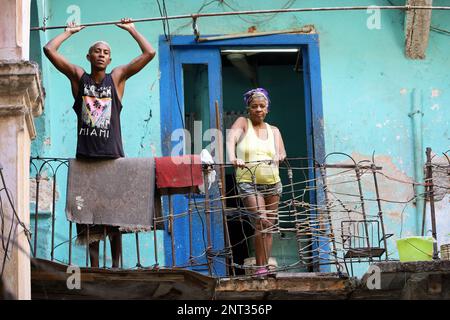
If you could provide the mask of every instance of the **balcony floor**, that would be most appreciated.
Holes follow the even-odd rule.
[[[450,261],[403,262],[387,262],[375,263],[381,271],[380,288],[369,290],[366,283],[370,274],[366,274],[362,279],[351,278],[333,273],[278,273],[268,277],[256,277],[214,278],[181,268],[167,269],[148,269],[116,270],[97,268],[81,268],[81,289],[68,290],[67,279],[72,275],[67,272],[67,265],[40,259],[31,259],[32,279],[32,299],[50,299],[54,300],[71,299],[97,299],[180,300],[210,300],[214,299],[225,300],[283,300],[326,299],[330,300],[391,299],[450,299]]]

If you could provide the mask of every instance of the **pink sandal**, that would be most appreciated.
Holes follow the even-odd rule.
[[[255,275],[260,276],[266,276],[268,273],[268,271],[266,267],[261,267],[260,269],[259,267],[255,273]]]

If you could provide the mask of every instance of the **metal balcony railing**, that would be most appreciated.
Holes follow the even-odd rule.
[[[329,164],[318,162],[310,158],[290,158],[280,164],[280,174],[283,184],[283,191],[277,210],[273,215],[271,225],[261,232],[274,235],[281,247],[277,249],[278,262],[270,267],[271,272],[308,271],[320,271],[323,266],[332,266],[341,274],[347,262],[361,261],[361,251],[370,262],[373,257],[388,259],[387,240],[391,236],[385,233],[381,203],[386,200],[380,198],[377,176],[382,170],[371,162]],[[185,268],[206,273],[212,276],[252,276],[255,266],[245,258],[250,258],[255,227],[254,208],[245,208],[237,194],[233,167],[227,164],[215,164],[204,168],[205,175],[211,170],[216,170],[218,179],[204,195],[188,194],[182,212],[174,212],[173,199],[167,196],[162,202],[165,215],[153,223],[164,223],[165,230],[152,232],[150,242],[142,248],[140,233],[135,234],[136,265],[129,261],[125,263],[122,255],[121,267],[137,268]],[[31,158],[33,230],[33,256],[74,264],[74,250],[77,250],[78,261],[81,251],[85,252],[86,267],[89,260],[89,251],[74,244],[75,235],[73,223],[65,218],[65,194],[67,177],[68,159],[56,158]],[[362,188],[364,179],[371,179],[376,195],[375,199],[366,196]],[[223,242],[220,247],[213,243],[218,220],[222,222]],[[175,232],[180,221],[184,221],[185,235]],[[215,273],[215,265],[225,264],[225,274]],[[106,240],[103,245],[103,267],[106,267],[107,251]],[[177,250],[183,250],[185,261],[177,261]],[[142,253],[151,255],[151,259],[142,259]],[[329,155],[343,155],[353,160],[349,155],[334,153]],[[376,214],[371,215],[366,212],[375,210]],[[163,247],[166,257],[160,256]],[[282,243],[289,243],[289,251]],[[359,246],[359,240],[366,241]],[[374,240],[367,239],[374,236]]]

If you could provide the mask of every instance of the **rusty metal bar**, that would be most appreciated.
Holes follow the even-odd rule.
[[[155,257],[155,265],[158,266],[158,247],[156,237],[157,239],[156,232],[156,213],[157,212],[153,211],[153,247],[155,251],[154,255]]]
[[[193,235],[192,228],[192,217],[191,198],[191,192],[189,192],[188,197],[188,215],[189,233],[189,262],[192,266],[193,260],[193,252],[192,233]]]
[[[86,234],[87,238],[86,249],[86,267],[90,266],[89,265],[89,241],[90,243],[89,234],[89,225],[86,225]]]
[[[155,265],[157,266],[159,265],[158,262],[157,243],[157,233],[156,214],[155,210],[154,208],[153,219],[153,225],[154,243],[154,249]]]
[[[72,221],[69,221],[69,265],[71,265],[72,259]]]
[[[232,274],[234,276],[236,275],[235,271],[233,254],[232,253],[231,248],[231,244],[228,225],[228,221],[225,210],[226,206],[225,199],[224,200],[225,194],[223,189],[222,180],[221,178],[218,182],[220,192],[221,196],[222,208],[222,217],[224,228],[224,232],[225,242],[227,249],[226,260],[230,262]],[[231,253],[227,253],[229,249]]]
[[[35,259],[37,256],[37,249],[38,229],[38,222],[39,202],[39,197],[40,181],[41,175],[38,173],[36,175],[36,195],[35,214],[34,221],[35,219],[34,234],[34,251],[33,253]]]
[[[137,263],[136,267],[141,268],[142,268],[141,262],[140,259],[140,252],[139,241],[139,237],[138,232],[135,232],[136,243],[137,257]]]
[[[176,266],[175,247],[174,230],[174,219],[172,202],[172,198],[170,194],[168,195],[169,211],[169,230],[168,230],[171,236],[172,259],[172,267],[175,266]]]
[[[433,260],[439,259],[438,255],[437,242],[436,220],[435,215],[434,191],[433,176],[431,158],[431,148],[427,146],[426,151],[427,161],[426,165],[427,171],[427,178],[426,185],[428,185],[431,216],[432,228],[432,237],[434,238],[433,247]]]
[[[210,253],[211,247],[212,249],[211,240],[211,222],[212,224],[210,211],[209,194],[208,184],[207,173],[205,169],[203,171],[203,175],[205,191],[205,218],[206,222],[207,240],[207,248],[205,248],[205,252],[207,260],[208,267],[208,271],[209,275],[212,275],[212,263]]]
[[[56,173],[55,173],[53,178],[53,182],[52,201],[52,221],[51,240],[51,261],[55,260],[54,259],[54,245],[55,225],[55,215],[56,195]]]
[[[424,236],[425,234],[426,215],[426,209],[427,203],[429,191],[428,187],[425,182],[425,197],[423,205],[422,218],[422,223],[421,236]],[[426,176],[425,179],[428,179],[428,176]]]
[[[122,234],[123,233],[119,232],[120,249],[120,268],[122,269],[124,268],[123,263],[123,255],[122,238]]]
[[[228,250],[231,250],[231,244],[228,226],[228,221],[225,210],[226,208],[226,203],[225,199],[224,199],[226,195],[224,191],[225,173],[225,169],[222,165],[220,168],[220,178],[218,181],[218,185],[221,198],[222,210],[222,222],[223,220],[225,242],[227,249],[226,257],[226,261],[231,263],[227,265],[231,265],[231,270],[234,277],[235,275],[234,260],[232,252],[228,254]],[[220,118],[219,105],[218,100],[215,100],[216,129],[220,131],[222,126],[221,125]],[[222,137],[220,134],[217,141],[218,152],[219,154],[219,162],[223,162],[223,144]]]
[[[106,246],[106,241],[107,237],[106,226],[104,226],[104,230],[102,231],[104,231],[103,238],[104,238],[103,245],[103,268],[106,268],[106,257],[107,253]]]
[[[376,194],[376,198],[378,209],[378,217],[379,215],[382,230],[383,240],[385,251],[386,249],[385,255],[386,261],[388,260],[387,243],[386,235],[384,225],[382,208],[381,207],[381,202],[378,184],[376,173],[375,165],[373,163],[373,168],[372,170]]]
[[[281,9],[259,10],[249,10],[225,12],[205,13],[190,14],[170,16],[145,18],[131,20],[133,23],[142,22],[183,19],[195,19],[207,17],[225,16],[246,15],[262,14],[285,13],[308,12],[333,11],[347,11],[375,9],[384,10],[450,10],[450,6],[415,6],[406,5],[402,6],[356,6],[334,7],[299,8]],[[122,21],[103,21],[105,22],[86,23],[80,25],[85,27],[117,24]],[[65,25],[56,26],[32,27],[31,26],[30,31],[35,31],[42,30],[42,31],[54,29],[62,29],[68,27]]]

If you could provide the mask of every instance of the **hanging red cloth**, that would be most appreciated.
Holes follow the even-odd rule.
[[[158,188],[188,188],[198,186],[203,184],[203,176],[201,160],[199,155],[183,155],[185,156],[167,157],[163,157],[155,158],[156,172],[156,183]]]

